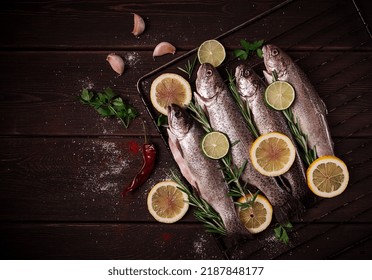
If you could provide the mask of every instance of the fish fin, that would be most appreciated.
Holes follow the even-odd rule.
[[[266,80],[268,84],[271,84],[273,82],[273,78],[271,74],[270,74],[265,70],[263,70],[263,73]]]
[[[319,104],[321,104],[319,110],[320,108],[322,113],[323,112],[326,116],[328,113],[328,111],[325,103],[319,96]]]
[[[292,196],[288,194],[286,202],[282,205],[278,206],[273,206],[275,217],[278,223],[283,224],[285,224],[291,221],[295,220],[299,220],[303,213],[305,209],[304,205],[299,201]]]
[[[321,114],[321,120],[323,124],[323,126],[325,130],[327,137],[331,147],[333,148],[334,147],[334,143],[331,136],[330,131],[326,117],[324,114]]]
[[[204,102],[202,97],[196,92],[194,92],[194,97],[197,104],[198,105],[199,105],[209,120],[209,114],[207,108],[207,107]]]

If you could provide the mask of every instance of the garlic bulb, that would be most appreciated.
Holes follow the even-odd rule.
[[[167,42],[160,42],[155,48],[153,52],[153,57],[160,56],[167,54],[174,54],[176,52],[176,48],[171,44]]]
[[[138,36],[142,34],[144,32],[145,28],[145,23],[142,17],[137,14],[133,13],[134,17],[134,27],[132,32],[134,36]]]
[[[123,74],[124,70],[125,63],[123,59],[118,55],[114,54],[116,53],[111,53],[107,56],[106,60],[107,60],[114,71],[119,74],[119,76]]]

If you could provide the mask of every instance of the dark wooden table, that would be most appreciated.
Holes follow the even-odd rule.
[[[195,220],[191,210],[179,223],[167,225],[156,222],[147,211],[146,197],[150,188],[157,182],[168,178],[169,170],[176,167],[136,88],[137,81],[140,77],[197,47],[204,41],[218,36],[245,22],[241,28],[220,38],[227,50],[229,60],[233,50],[239,47],[239,39],[256,40],[263,39],[283,47],[306,71],[329,109],[328,117],[337,155],[347,163],[351,177],[349,186],[345,193],[333,199],[321,200],[305,214],[303,221],[295,223],[289,246],[276,242],[271,229],[227,256],[251,259],[370,259],[372,255],[372,164],[371,160],[372,130],[371,38],[366,25],[371,22],[372,6],[368,0],[296,1],[269,0],[261,1],[151,1],[10,1],[1,7],[0,80],[0,250],[2,259],[221,259],[226,257],[213,236],[205,232],[202,225]],[[140,112],[140,116],[125,130],[117,120],[101,118],[95,111],[79,102],[78,97],[83,87],[98,91],[110,87]],[[147,123],[148,131],[159,152],[155,172],[141,188],[124,198],[119,194],[142,164],[141,151],[132,148],[143,143],[142,119]],[[125,73],[119,77],[114,73],[105,59],[112,51],[127,59]],[[170,42],[178,48],[176,54],[152,59],[152,50],[161,40]],[[143,16],[147,25],[146,32],[136,39],[131,33],[133,26],[133,11]],[[259,70],[263,64],[252,60]],[[169,71],[183,74],[172,66]]]

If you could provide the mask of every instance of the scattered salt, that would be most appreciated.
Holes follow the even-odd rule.
[[[81,85],[82,88],[85,88],[90,90],[93,89],[94,85],[94,84],[89,77],[87,77],[84,79],[78,80]]]
[[[127,65],[132,67],[136,65],[139,61],[139,56],[138,52],[129,52],[127,53],[126,53],[124,57],[125,59],[125,61]]]
[[[208,241],[204,233],[202,234],[196,234],[196,240],[194,240],[193,247],[193,252],[195,253],[196,257],[203,259],[207,258],[206,245],[206,244]]]
[[[118,147],[116,143],[108,140],[102,140],[100,139],[92,141],[93,145],[87,146],[83,146],[83,150],[89,155],[93,153],[99,153],[101,157],[100,159],[102,171],[100,173],[94,174],[89,166],[91,163],[91,158],[85,161],[87,165],[82,165],[80,171],[85,180],[84,183],[84,188],[86,192],[95,192],[99,193],[104,192],[115,197],[121,192],[120,178],[124,171],[129,168],[131,162],[127,154],[123,153],[120,147]],[[84,191],[80,195],[85,196]]]

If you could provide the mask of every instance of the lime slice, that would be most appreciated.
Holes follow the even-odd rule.
[[[203,138],[201,146],[203,151],[207,157],[214,159],[219,159],[223,157],[228,153],[230,145],[228,139],[226,135],[220,132],[216,131],[206,134]]]
[[[148,195],[147,202],[148,209],[151,215],[158,221],[164,223],[173,223],[179,220],[184,216],[187,211],[189,207],[187,194],[186,194],[179,189],[180,186],[174,181],[162,181],[155,185],[151,190]]]
[[[345,163],[340,159],[334,156],[322,156],[314,161],[308,168],[307,173],[307,182],[309,187],[312,192],[318,196],[326,198],[334,197],[342,193],[346,188],[348,184],[349,179],[349,175],[347,167]]]
[[[290,107],[293,102],[295,98],[295,93],[294,89],[288,82],[280,81],[275,81],[268,86],[265,92],[265,101],[266,101],[268,105],[277,110],[284,110]]]
[[[272,206],[267,199],[263,196],[259,194],[255,199],[252,206],[245,208],[238,207],[238,215],[243,224],[247,229],[250,232],[254,234],[261,232],[267,228],[270,224],[272,220],[273,210]],[[249,202],[251,200],[252,196],[249,194],[240,198],[239,198],[238,202],[241,203]]]
[[[226,54],[225,49],[221,43],[216,40],[208,40],[204,42],[200,45],[200,46],[197,53],[200,64],[206,63],[210,63],[212,66],[217,67],[223,62],[226,56]]]
[[[286,135],[276,132],[273,132],[262,135],[256,139],[252,145],[250,152],[250,157],[253,165],[257,171],[264,175],[269,176],[278,176],[283,174],[289,170],[293,163],[295,159],[296,155],[296,151],[294,146],[292,142]]]
[[[164,115],[168,114],[167,110],[168,106],[172,104],[176,104],[182,107],[187,106],[190,102],[192,97],[192,93],[190,83],[181,76],[176,74],[170,73],[166,73],[159,76],[152,82],[150,92],[150,96],[151,102],[155,109]]]

